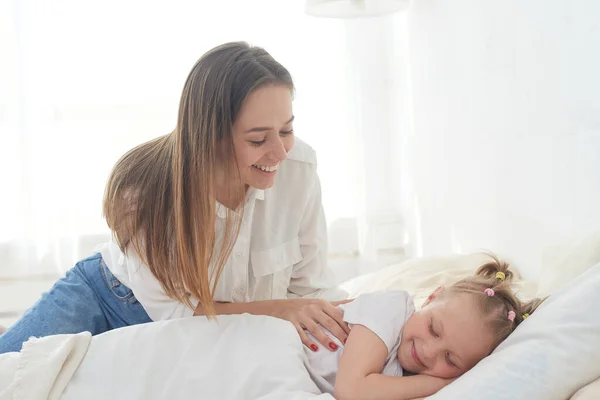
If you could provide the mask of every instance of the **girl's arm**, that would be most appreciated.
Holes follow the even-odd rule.
[[[388,350],[384,342],[372,331],[361,325],[354,325],[351,331],[341,357],[339,368],[335,384],[335,399],[340,400],[409,400],[428,396],[435,393],[448,384],[450,380],[424,375],[420,375],[401,377],[393,377],[381,375]]]

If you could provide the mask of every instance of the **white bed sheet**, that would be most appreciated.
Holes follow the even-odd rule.
[[[217,323],[209,321],[203,317],[195,317],[136,326],[112,331],[93,337],[86,356],[63,393],[62,400],[129,399],[160,400],[192,399],[215,400],[236,399],[271,400],[280,399],[303,400],[307,399],[333,400],[332,396],[320,393],[304,366],[305,356],[303,346],[293,325],[287,322],[273,318],[245,315],[239,316],[220,316]]]
[[[87,331],[79,334],[57,335],[36,339],[31,339],[23,345],[21,352],[15,352],[0,355],[0,400],[58,400],[84,357],[91,341],[91,336]]]

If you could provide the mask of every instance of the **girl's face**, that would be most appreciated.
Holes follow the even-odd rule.
[[[283,85],[267,85],[253,91],[245,100],[233,126],[233,141],[236,157],[242,180],[245,185],[259,189],[267,189],[273,185],[279,166],[286,158],[294,143],[293,129],[292,96],[291,89]]]
[[[469,370],[493,350],[494,342],[493,334],[483,321],[480,310],[468,294],[454,294],[442,296],[443,288],[439,288],[429,298],[421,310],[413,314],[406,323],[403,329],[401,343],[398,353],[399,362],[404,369],[412,373],[429,375],[444,378],[454,378]]]

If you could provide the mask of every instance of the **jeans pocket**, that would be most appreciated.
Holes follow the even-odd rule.
[[[100,267],[103,277],[107,287],[117,299],[124,302],[127,301],[131,303],[137,302],[131,289],[125,285],[120,282],[112,273],[106,265],[104,261],[105,260],[101,260]]]

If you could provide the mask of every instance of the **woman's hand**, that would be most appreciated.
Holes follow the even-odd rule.
[[[292,322],[299,334],[304,345],[316,352],[319,346],[310,339],[306,332],[310,332],[315,339],[323,346],[331,351],[335,351],[338,347],[324,331],[321,327],[325,328],[344,344],[350,330],[348,326],[343,320],[343,312],[335,306],[346,303],[352,300],[340,301],[332,303],[325,300],[319,299],[289,299],[287,300],[279,300],[273,301],[274,310],[272,316]]]
[[[343,320],[343,312],[337,308],[338,305],[350,302],[351,300],[337,301],[332,303],[321,299],[301,299],[268,300],[244,303],[224,303],[218,302],[214,303],[216,315],[225,315],[249,313],[255,315],[267,315],[292,322],[301,337],[303,344],[314,351],[318,350],[319,346],[310,339],[304,330],[309,332],[327,349],[335,351],[338,347],[323,330],[321,326],[328,330],[344,344],[349,332],[349,327]],[[193,315],[200,316],[205,315],[202,306],[198,305]]]

